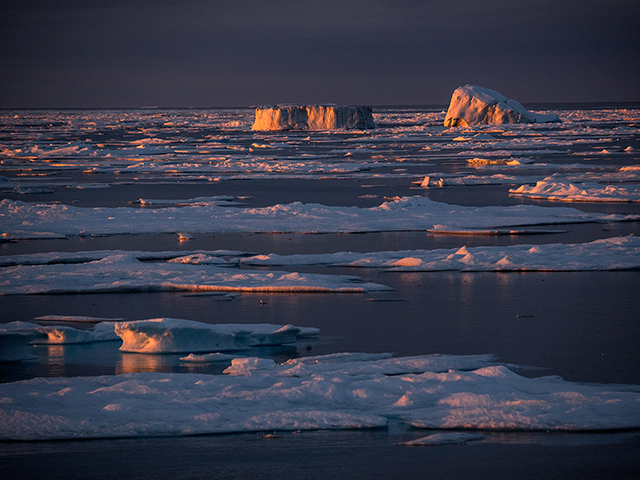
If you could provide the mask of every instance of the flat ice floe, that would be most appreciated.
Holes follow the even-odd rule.
[[[360,277],[341,275],[303,274],[294,272],[260,271],[241,270],[211,265],[196,265],[168,262],[157,263],[140,261],[135,252],[115,251],[99,259],[83,263],[77,263],[11,266],[0,269],[0,294],[38,294],[172,291],[205,292],[328,292],[348,293],[390,290],[385,285],[363,282]]]
[[[261,255],[239,259],[242,263],[253,265],[288,266],[297,265],[322,265],[379,268],[402,271],[585,271],[639,269],[640,265],[640,237],[628,236],[604,239],[582,244],[554,244],[472,247],[464,247],[457,249],[416,250],[375,252],[368,253],[342,252],[333,254],[283,255]]]
[[[207,232],[282,232],[321,233],[430,230],[436,225],[445,225],[448,230],[529,225],[616,221],[640,219],[639,215],[612,215],[583,212],[570,208],[523,205],[504,207],[468,207],[436,202],[421,196],[398,197],[371,208],[329,206],[297,202],[260,208],[228,208],[212,205],[159,208],[84,208],[58,204],[35,204],[5,199],[0,203],[0,216],[3,222],[1,238],[5,241],[14,239],[147,233]]]
[[[640,237],[629,236],[603,239],[581,244],[556,244],[468,247],[452,249],[388,251],[367,253],[341,252],[331,254],[259,255],[220,258],[215,252],[141,252],[107,251],[72,253],[59,253],[7,256],[3,258],[5,267],[0,268],[0,294],[87,293],[106,292],[160,291],[219,292],[371,292],[391,290],[383,285],[363,282],[361,277],[272,271],[253,271],[231,267],[238,264],[258,266],[280,266],[313,265],[381,268],[399,271],[581,271],[626,270],[640,268]],[[155,262],[142,261],[145,257],[163,259]]]
[[[385,427],[390,417],[418,428],[452,429],[587,431],[640,428],[640,386],[575,384],[557,377],[525,378],[500,365],[492,364],[493,356],[482,355],[462,357],[439,355],[399,358],[363,358],[345,355],[337,362],[335,356],[327,363],[320,357],[302,362],[295,359],[279,365],[271,360],[255,358],[235,359],[228,375],[137,373],[114,376],[63,378],[42,378],[0,385],[0,440],[35,440],[189,435],[202,434],[296,430],[371,428]]]

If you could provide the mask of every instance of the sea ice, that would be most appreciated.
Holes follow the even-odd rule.
[[[383,285],[363,282],[360,277],[341,275],[329,275],[291,272],[241,270],[213,265],[194,265],[179,263],[140,261],[139,252],[105,251],[99,258],[84,263],[29,265],[17,265],[0,269],[0,294],[86,293],[170,291],[195,292],[325,292],[358,293],[391,290]]]
[[[118,336],[114,332],[115,322],[100,322],[90,329],[82,330],[67,326],[42,326],[34,323],[17,321],[4,324],[0,324],[0,333],[5,332],[21,332],[34,335],[31,344],[75,344],[119,340]]]
[[[370,129],[375,128],[371,107],[355,107],[339,105],[278,105],[257,108],[255,112],[255,121],[251,130],[324,130],[347,129]]]
[[[534,199],[540,199],[561,201],[568,202],[640,202],[640,185],[605,185],[591,182],[581,183],[574,183],[558,181],[553,177],[547,177],[533,185],[522,185],[517,188],[508,190],[512,195],[528,197]]]
[[[340,252],[331,254],[261,255],[239,259],[243,264],[268,266],[323,265],[374,268],[385,268],[398,271],[585,271],[640,269],[640,237],[632,236],[603,239],[581,244],[556,244],[468,247],[449,249],[390,251],[364,253],[352,252]],[[482,234],[488,232],[480,231],[475,233]],[[474,234],[472,230],[465,234]]]
[[[167,318],[159,318],[146,320],[119,322],[115,324],[115,334],[123,340],[120,351],[142,353],[183,353],[216,352],[244,350],[250,347],[294,343],[303,329],[289,325],[251,324],[209,324],[187,320]],[[306,334],[313,332],[317,334],[319,330],[306,328]]]
[[[583,212],[573,208],[543,207],[529,205],[477,207],[460,206],[437,202],[421,196],[391,198],[378,206],[369,208],[330,206],[297,202],[258,208],[221,207],[212,205],[158,208],[86,208],[57,204],[35,204],[5,199],[0,202],[0,215],[3,220],[3,241],[25,238],[54,238],[77,236],[153,233],[236,232],[277,232],[320,233],[430,230],[435,224],[446,225],[452,230],[460,229],[568,223],[636,220],[639,215],[612,215]]]
[[[570,383],[558,377],[524,378],[501,365],[492,364],[488,356],[461,357],[442,355],[420,357],[355,360],[346,355],[341,362],[323,362],[319,356],[316,363],[279,364],[267,359],[249,358],[233,360],[232,375],[212,375],[149,373],[68,378],[41,378],[0,385],[0,440],[37,440],[209,434],[217,433],[369,428],[385,427],[390,417],[419,428],[449,429],[587,431],[640,428],[640,387],[631,385],[603,385]],[[432,440],[441,444],[454,439],[449,434]],[[465,435],[455,441],[472,440]]]
[[[418,439],[397,444],[397,445],[410,446],[427,446],[450,445],[461,445],[471,441],[476,441],[486,439],[485,435],[462,432],[455,432],[453,433],[438,433],[426,436]]]
[[[453,94],[444,123],[444,127],[466,126],[480,124],[501,124],[558,122],[561,120],[556,115],[535,113],[527,110],[517,101],[510,99],[491,89],[470,85],[456,88]]]

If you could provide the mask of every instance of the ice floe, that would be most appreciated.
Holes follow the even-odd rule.
[[[445,127],[466,126],[480,124],[503,124],[560,122],[560,118],[555,115],[530,112],[518,102],[490,89],[471,85],[456,88],[453,94],[451,100],[444,123]]]
[[[114,251],[103,255],[98,259],[82,263],[27,265],[10,266],[0,269],[0,294],[87,293],[167,291],[198,292],[334,292],[347,293],[390,290],[384,285],[364,282],[360,277],[340,275],[307,274],[292,272],[238,270],[212,265],[195,265],[179,263],[140,261],[135,252]]]
[[[38,324],[30,322],[15,321],[4,324],[0,324],[0,333],[13,332],[21,332],[35,335],[30,344],[73,344],[98,342],[119,340],[119,338],[115,333],[115,329],[116,323],[107,321],[101,322],[89,329],[84,330],[78,329],[68,326],[42,326]]]
[[[187,320],[168,318],[153,319],[115,323],[115,334],[123,340],[120,350],[127,352],[146,353],[182,353],[217,352],[245,350],[251,347],[260,346],[282,345],[289,343],[294,343],[299,335],[311,336],[319,334],[319,329],[307,327],[296,327],[292,325],[249,324],[242,325],[236,324],[209,324]]]
[[[376,268],[404,271],[565,271],[624,270],[640,268],[640,237],[633,236],[602,239],[587,243],[577,244],[555,244],[469,247],[465,246],[458,249],[413,250],[362,253],[352,252],[341,252],[332,254],[268,255],[260,255],[239,259],[243,263],[250,265],[290,266],[297,265],[325,265]]]
[[[570,202],[640,202],[640,185],[608,185],[591,182],[581,183],[574,183],[558,181],[554,177],[549,177],[537,182],[534,186],[528,185],[522,185],[517,188],[508,190],[512,195],[528,197],[534,199],[540,199]]]
[[[503,207],[469,207],[436,202],[424,197],[397,197],[371,208],[329,206],[297,202],[258,208],[228,208],[211,205],[203,206],[169,207],[156,209],[144,208],[84,208],[65,205],[28,203],[6,199],[0,201],[0,215],[3,219],[3,241],[28,238],[57,238],[71,236],[106,235],[145,233],[242,232],[285,232],[318,233],[391,231],[415,231],[432,229],[435,224],[447,225],[452,229],[611,221],[638,220],[639,215],[612,215],[584,212],[569,208],[523,205]]]
[[[323,130],[346,129],[366,129],[375,128],[371,107],[355,107],[339,105],[278,105],[260,107],[255,109],[255,121],[251,130]]]
[[[579,384],[567,382],[558,377],[525,378],[500,365],[493,364],[491,355],[467,356],[426,355],[417,357],[358,360],[345,357],[339,361],[323,362],[320,356],[313,362],[290,361],[278,365],[273,360],[251,357],[235,359],[227,375],[140,373],[91,377],[61,378],[41,378],[0,385],[0,440],[30,440],[167,436],[241,432],[261,432],[385,427],[391,417],[419,428],[446,429],[594,431],[640,427],[640,386]],[[455,443],[479,439],[465,435],[436,437],[416,443]]]

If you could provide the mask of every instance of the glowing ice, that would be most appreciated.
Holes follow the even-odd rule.
[[[551,122],[558,122],[561,120],[555,115],[548,115],[531,112],[526,109],[518,102],[508,98],[493,90],[472,85],[466,85],[455,89],[444,122],[445,127],[466,126],[480,124],[542,123]]]
[[[261,107],[257,108],[255,114],[255,121],[251,130],[324,130],[347,129],[368,129],[375,128],[371,107],[355,107],[339,105],[279,105]]]
[[[297,337],[303,330],[292,325],[249,324],[245,325],[231,324],[209,324],[187,320],[167,318],[153,319],[115,323],[115,333],[124,341],[120,349],[126,352],[149,353],[183,353],[216,352],[242,350],[259,345],[280,345],[295,342]]]

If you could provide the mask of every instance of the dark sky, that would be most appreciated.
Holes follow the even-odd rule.
[[[522,102],[640,101],[640,0],[210,0],[3,0],[0,7],[0,108],[29,107],[198,107],[243,106],[277,103],[336,103],[378,105],[447,104],[455,87],[469,83],[491,88]]]

